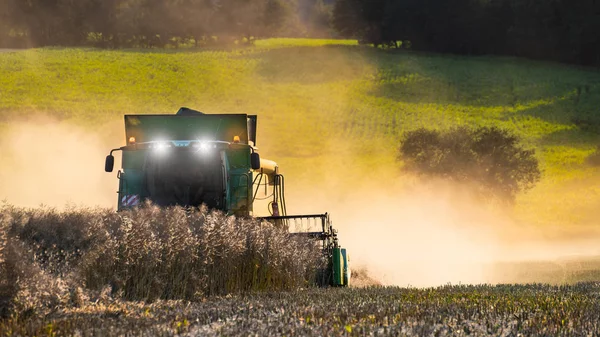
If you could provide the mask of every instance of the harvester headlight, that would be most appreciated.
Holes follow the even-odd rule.
[[[136,143],[136,138],[132,136],[132,137],[129,138],[129,144],[132,145]]]
[[[164,153],[169,148],[169,144],[165,142],[158,142],[160,143],[155,143],[153,147],[152,147],[155,152]]]
[[[236,135],[235,137],[234,135],[233,142],[236,143],[240,143],[240,137]]]
[[[203,142],[199,144],[199,151],[197,152],[204,153],[205,153],[209,151],[210,149],[210,144],[205,142]]]

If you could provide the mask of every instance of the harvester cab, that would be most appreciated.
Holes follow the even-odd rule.
[[[114,168],[114,152],[122,151],[122,166],[117,175],[119,181],[118,198],[118,211],[142,205],[147,200],[158,206],[198,207],[202,205],[241,217],[253,216],[255,203],[260,189],[266,189],[271,200],[267,206],[271,215],[260,219],[288,228],[291,235],[306,236],[321,242],[323,254],[328,266],[321,271],[318,282],[325,285],[345,286],[349,284],[350,272],[346,250],[339,246],[336,232],[333,228],[327,214],[288,216],[285,198],[285,180],[276,162],[261,158],[256,147],[257,116],[242,114],[207,114],[182,107],[175,115],[125,115],[126,145],[110,151],[105,163],[105,172],[112,172]]]

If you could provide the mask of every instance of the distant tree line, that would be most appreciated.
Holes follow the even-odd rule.
[[[508,55],[589,65],[600,65],[600,1],[592,0],[391,0],[337,0],[334,7],[333,22],[334,28],[344,36],[357,38],[364,43],[392,47],[408,47],[422,51],[475,55],[480,54]]]
[[[183,43],[204,44],[252,43],[255,39],[278,36],[328,35],[332,6],[321,0],[26,0],[1,0],[0,5],[0,46],[13,47],[60,45],[67,46],[92,45],[111,48],[128,47],[163,47],[167,45],[177,46]]]
[[[600,65],[600,2],[596,0],[434,0],[1,0],[0,5],[0,47],[63,45],[92,45],[111,48],[128,47],[158,47],[183,44],[209,44],[250,43],[257,39],[276,36],[295,37],[338,37],[357,38],[360,42],[377,46],[407,48],[423,51],[472,55],[489,54],[517,56],[589,65]]]

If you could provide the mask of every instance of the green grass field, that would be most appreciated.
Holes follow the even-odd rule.
[[[573,122],[576,118],[594,116],[600,103],[600,75],[598,71],[557,64],[498,57],[464,57],[406,52],[390,52],[357,46],[355,41],[274,39],[257,42],[255,47],[227,50],[108,50],[47,48],[5,53],[0,53],[0,122],[8,125],[14,118],[42,114],[90,128],[120,119],[124,113],[174,113],[181,105],[209,112],[245,112],[259,115],[259,147],[264,156],[277,160],[287,174],[290,188],[309,189],[304,183],[308,178],[316,186],[335,175],[345,174],[349,180],[362,178],[375,165],[396,167],[395,152],[402,132],[420,127],[447,128],[459,125],[496,125],[511,130],[523,138],[526,144],[536,149],[544,171],[542,181],[531,192],[519,196],[515,210],[517,220],[542,226],[570,226],[582,233],[596,226],[596,212],[600,199],[599,169],[585,162],[600,143],[599,134],[581,129]]]

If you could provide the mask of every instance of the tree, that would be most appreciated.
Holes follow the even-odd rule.
[[[302,19],[307,29],[307,35],[313,37],[331,37],[332,10],[333,12],[332,6],[327,4],[322,0],[313,0],[306,4],[306,7],[303,12]]]
[[[89,31],[98,35],[98,41],[95,41],[96,45],[104,48],[111,47],[119,47],[119,29],[118,25],[119,19],[119,9],[124,1],[120,0],[89,0],[88,14],[94,13],[94,15],[88,15],[87,19],[87,23],[89,26]]]
[[[282,0],[267,0],[264,8],[264,12],[262,20],[262,29],[260,35],[256,37],[268,37],[277,36],[279,32],[283,29],[286,21],[289,20],[289,9],[286,5]]]
[[[214,33],[214,28],[212,22],[214,16],[217,9],[215,2],[212,0],[187,0],[180,6],[181,16],[181,20],[180,24],[184,27],[184,35],[188,35],[194,39],[195,45],[197,48],[201,42],[206,42]]]
[[[522,148],[517,137],[505,130],[494,127],[483,127],[475,129],[460,127],[445,131],[429,130],[423,128],[406,133],[400,146],[398,159],[404,162],[406,170],[427,177],[436,177],[460,183],[472,183],[478,192],[484,196],[512,202],[518,192],[525,191],[533,187],[539,181],[541,174],[534,150]]]
[[[9,40],[10,36],[10,32],[13,25],[11,21],[11,17],[13,13],[12,1],[4,1],[0,3],[0,47],[6,46],[10,44]]]
[[[364,30],[364,19],[360,10],[361,4],[361,0],[337,0],[334,5],[333,12],[333,26],[341,36],[349,38],[358,38]]]

